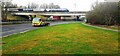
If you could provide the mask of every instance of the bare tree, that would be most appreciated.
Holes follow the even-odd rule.
[[[47,9],[49,7],[48,4],[44,4],[46,3],[42,4],[41,3],[40,8]]]
[[[55,5],[52,3],[48,4],[42,4],[41,3],[40,8],[47,9],[57,9],[61,7],[59,5]]]
[[[39,5],[35,3],[29,3],[28,6],[28,8],[35,8],[33,9],[38,8]]]
[[[2,7],[1,5],[2,9],[2,20],[7,20],[7,15],[9,8],[16,8],[17,6],[17,4],[12,4],[12,2],[2,2]]]
[[[61,7],[59,5],[55,5],[54,8],[57,9]]]
[[[96,24],[100,24],[113,25],[118,24],[116,25],[120,24],[120,23],[117,22],[120,21],[120,19],[118,19],[118,14],[119,16],[118,9],[118,3],[116,2],[103,2],[105,3],[101,3],[97,4],[96,2],[96,4],[91,7],[93,7],[91,11],[89,13],[88,12],[86,16],[87,18],[89,23]]]

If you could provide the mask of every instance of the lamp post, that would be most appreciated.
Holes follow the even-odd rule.
[[[74,3],[74,8],[73,13],[76,13],[76,3]],[[76,20],[76,15],[74,15],[74,19]]]
[[[1,19],[1,0],[0,1],[0,24],[2,24]],[[1,34],[2,30],[2,27],[0,25],[0,37],[2,37],[2,32]],[[2,56],[2,51],[0,51],[0,55]],[[0,41],[1,42],[2,42],[2,38]],[[1,49],[3,48],[1,47],[0,45]]]
[[[0,0],[0,23],[2,19],[2,0]]]
[[[76,10],[76,3],[74,3],[74,10]]]

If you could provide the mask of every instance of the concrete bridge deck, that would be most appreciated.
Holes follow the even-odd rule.
[[[85,13],[75,13],[63,12],[46,12],[42,13],[44,12],[40,13],[36,13],[26,12],[15,12],[10,14],[15,15],[45,15],[58,16],[80,16],[78,15],[85,16],[87,14]]]

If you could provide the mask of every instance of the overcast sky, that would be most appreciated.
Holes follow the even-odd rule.
[[[53,3],[60,6],[62,8],[66,8],[70,10],[71,11],[87,11],[91,9],[91,5],[96,1],[98,1],[96,0],[12,0],[13,3],[18,4],[18,6],[23,5],[21,6],[25,6],[30,3],[42,4],[45,3],[50,4],[48,3]],[[105,0],[98,0],[100,2],[103,2]],[[75,5],[76,5],[76,6],[75,7]]]

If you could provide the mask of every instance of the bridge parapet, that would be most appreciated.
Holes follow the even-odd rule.
[[[51,12],[39,13],[25,13],[19,12],[21,13],[12,13],[12,15],[50,15],[63,16],[76,16],[80,15],[85,16],[87,14],[85,13],[60,13],[56,12],[56,13]]]
[[[50,12],[38,11],[10,11],[8,12],[15,13],[87,13],[87,11],[77,11],[73,12],[75,11],[65,12]]]

